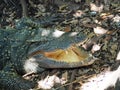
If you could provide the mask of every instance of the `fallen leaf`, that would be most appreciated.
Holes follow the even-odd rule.
[[[95,43],[92,47],[92,51],[91,49],[92,53],[93,53],[100,50],[101,46],[102,45],[96,44]]]
[[[44,79],[39,81],[38,84],[38,89],[51,89],[56,83],[65,84],[67,82],[66,79],[62,78],[61,79],[55,75],[51,76],[48,76]]]
[[[109,13],[101,13],[100,15],[101,19],[106,19],[110,18],[110,19],[114,17],[114,15]]]
[[[116,15],[113,19],[113,22],[120,22],[120,16]]]
[[[99,35],[103,35],[103,34],[107,33],[108,30],[107,30],[103,28],[98,26],[98,27],[93,28],[95,34]]]
[[[105,90],[109,87],[114,86],[117,81],[120,77],[120,65],[117,70],[113,71],[107,71],[96,76],[88,80],[88,82],[83,84],[84,85],[82,85],[80,90]]]
[[[120,50],[117,55],[117,56],[116,60],[120,60]]]
[[[80,10],[78,10],[72,15],[76,18],[78,18],[82,16],[83,14],[84,16],[84,12]]]
[[[93,11],[99,12],[99,13],[103,11],[103,5],[102,4],[99,6],[95,5],[94,3],[90,3],[90,10]]]

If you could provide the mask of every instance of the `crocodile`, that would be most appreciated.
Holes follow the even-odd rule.
[[[66,32],[60,31],[53,28],[54,29],[41,28],[39,24],[35,24],[29,25],[31,24],[26,21],[30,21],[26,19],[23,21],[21,20],[16,23],[15,28],[0,29],[0,89],[5,90],[29,90],[36,87],[37,83],[32,81],[23,79],[21,76],[27,73],[33,72],[36,73],[41,72],[45,69],[52,68],[50,69],[59,68],[73,68],[85,66],[90,65],[94,62],[93,56],[92,56],[86,51],[79,46],[78,43],[84,40],[85,40],[86,36],[81,32],[71,32],[73,31]]]

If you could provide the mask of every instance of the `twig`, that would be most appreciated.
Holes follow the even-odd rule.
[[[28,15],[27,9],[27,5],[25,0],[20,0],[20,1],[22,8],[22,15],[23,17],[27,17]]]
[[[77,71],[78,70],[74,69],[71,76],[70,82],[74,82],[72,81],[75,79],[75,75]],[[72,89],[73,87],[73,83],[71,85],[70,83],[69,90],[74,90]]]

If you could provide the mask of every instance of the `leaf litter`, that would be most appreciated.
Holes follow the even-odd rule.
[[[119,15],[120,10],[119,5],[119,1],[112,1],[110,0],[112,4],[111,5],[104,2],[98,4],[97,0],[94,0],[97,2],[87,2],[88,0],[85,2],[75,0],[75,3],[71,0],[70,1],[64,0],[60,0],[53,2],[45,0],[44,2],[40,1],[36,1],[28,0],[28,15],[34,18],[45,18],[49,21],[47,25],[43,26],[44,27],[51,27],[57,28],[59,27],[62,32],[62,30],[64,31],[63,27],[70,27],[70,31],[77,31],[85,33],[87,37],[86,36],[86,41],[80,44],[83,48],[90,52],[97,58],[100,58],[93,65],[85,67],[77,68],[77,72],[75,72],[73,76],[71,75],[74,70],[75,69],[62,69],[52,70],[52,72],[48,70],[32,78],[32,80],[38,81],[38,88],[49,89],[55,88],[55,83],[59,83],[64,84],[64,85],[60,87],[59,86],[56,88],[60,89],[64,86],[66,90],[71,87],[72,84],[72,90],[86,90],[90,90],[92,87],[95,90],[103,90],[111,85],[115,84],[120,72],[119,65],[115,67],[118,67],[118,69],[114,71],[108,70],[106,72],[106,69],[114,67],[118,62],[115,60],[119,61],[120,57],[120,39],[119,35],[120,31],[120,13]],[[12,5],[4,6],[7,2],[0,1],[2,2],[1,6],[3,9],[2,19],[0,21],[0,27],[5,28],[7,28],[7,26],[11,26],[14,27],[14,20],[22,17],[22,14],[19,14],[18,10],[22,13],[21,9],[17,10],[10,10],[16,6]],[[66,71],[66,75],[67,79],[64,79],[60,78]],[[55,21],[50,17],[54,17],[55,16],[59,17],[59,20],[55,20]],[[93,76],[97,76],[96,77],[92,79],[88,79]],[[58,73],[57,76],[53,73],[54,71]],[[44,80],[42,77],[43,73],[44,75]],[[74,5],[75,7],[76,8],[72,9]],[[114,80],[111,78],[116,77]],[[73,79],[74,80],[70,81],[72,77]],[[105,84],[103,86],[103,80]],[[53,74],[52,75],[49,76],[49,74]],[[84,89],[79,89],[81,88],[86,88]],[[108,0],[104,1],[108,2]],[[112,84],[110,83],[114,81]],[[50,18],[46,17],[49,16]],[[69,2],[69,4],[66,3]],[[71,4],[74,3],[73,5]],[[104,8],[107,7],[109,8]]]

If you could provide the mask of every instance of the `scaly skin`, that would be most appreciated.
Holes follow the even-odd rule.
[[[0,55],[1,53],[0,58],[0,90],[28,90],[34,87],[35,87],[36,83],[35,83],[31,81],[25,80],[19,75],[17,73],[15,70],[14,65],[15,64],[10,61],[12,61],[11,58],[11,47],[9,39],[10,39],[9,36],[9,35],[13,33],[14,32],[10,32],[5,30],[0,30]]]
[[[35,84],[34,82],[25,80],[19,76],[26,73],[35,72],[35,73],[43,71],[43,68],[72,68],[76,67],[85,66],[93,63],[93,61],[91,62],[90,60],[92,57],[88,55],[89,54],[81,49],[79,50],[76,46],[75,44],[85,39],[85,37],[82,33],[78,33],[74,35],[73,32],[67,32],[62,35],[59,37],[54,36],[54,34],[55,30],[48,30],[44,28],[37,27],[33,29],[34,28],[29,28],[29,26],[25,26],[18,28],[17,25],[15,29],[7,30],[0,30],[0,54],[0,70],[1,68],[0,75],[0,88],[6,90],[28,90],[36,86],[36,82]],[[58,52],[58,53],[54,53],[54,51]],[[59,51],[56,50],[60,50],[60,54]],[[74,60],[74,58],[75,58],[77,59]],[[83,58],[80,60],[78,59]],[[53,53],[53,54],[51,53],[52,51]],[[68,54],[65,53],[68,52]],[[69,61],[67,60],[68,58],[69,60]],[[59,58],[57,57],[60,56]],[[73,58],[73,59],[69,59],[72,58]],[[61,52],[62,50],[62,54]],[[73,53],[73,57],[72,55]],[[63,59],[62,57],[63,55]]]

